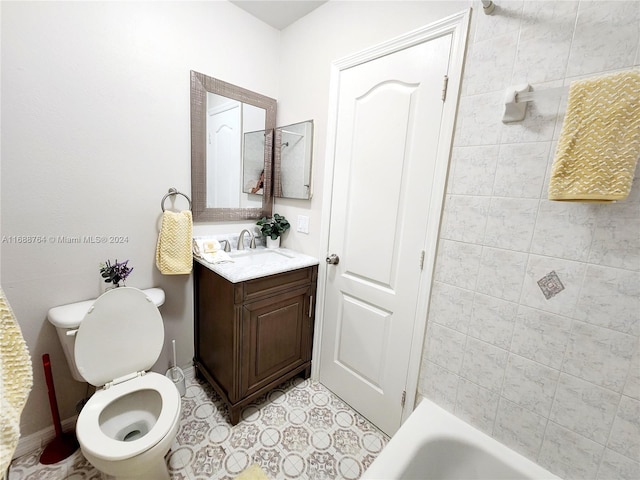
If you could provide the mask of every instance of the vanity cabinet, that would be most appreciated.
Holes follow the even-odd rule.
[[[317,280],[317,265],[235,283],[228,280],[198,262],[194,262],[195,316],[195,356],[194,361],[197,376],[208,381],[229,407],[231,424],[235,425],[239,420],[241,409],[282,382],[299,374],[306,378],[310,377],[314,319],[314,302]]]

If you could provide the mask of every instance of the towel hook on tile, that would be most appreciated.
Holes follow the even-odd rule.
[[[185,194],[172,187],[168,190],[168,192],[162,199],[161,204],[161,208],[164,213],[165,209],[165,208],[164,204],[166,199],[170,196],[181,195],[186,198],[189,204],[189,210],[191,210],[192,202],[191,204],[191,199]]]

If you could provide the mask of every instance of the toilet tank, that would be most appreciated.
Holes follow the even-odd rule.
[[[82,382],[86,382],[79,372],[76,365],[75,358],[75,335],[80,324],[95,301],[95,299],[55,307],[50,309],[47,316],[50,323],[54,325],[72,375],[75,380]],[[165,302],[165,292],[160,288],[151,288],[142,290],[154,303],[159,308]]]

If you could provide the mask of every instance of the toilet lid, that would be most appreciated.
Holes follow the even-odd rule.
[[[115,379],[137,372],[149,370],[157,360],[162,349],[164,338],[164,329],[161,315],[154,303],[140,290],[128,287],[120,287],[108,291],[95,301],[78,328],[75,345],[75,358],[78,369],[83,378],[95,386],[101,386]]]

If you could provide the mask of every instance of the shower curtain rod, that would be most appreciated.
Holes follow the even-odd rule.
[[[483,10],[485,14],[490,15],[494,12],[495,6],[495,5],[492,0],[481,0],[483,6]]]

